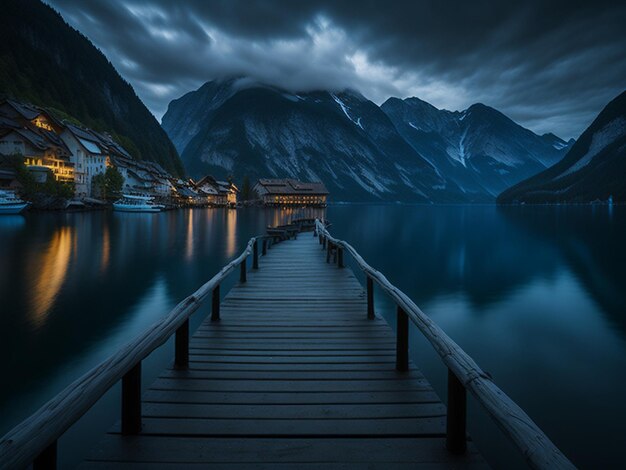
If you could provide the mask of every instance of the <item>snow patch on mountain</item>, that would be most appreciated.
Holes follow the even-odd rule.
[[[606,146],[612,143],[618,138],[626,133],[626,119],[619,117],[618,118],[608,123],[593,135],[592,140],[587,153],[574,164],[558,176],[557,179],[559,179],[576,172],[588,165]]]
[[[569,144],[565,142],[555,142],[553,145],[554,148],[558,150],[561,150],[569,146]]]
[[[330,94],[334,100],[340,107],[349,120],[359,127],[364,130],[363,126],[361,124],[361,118],[359,117],[356,121],[352,118],[348,112],[349,109],[347,105],[339,98],[333,93]]]

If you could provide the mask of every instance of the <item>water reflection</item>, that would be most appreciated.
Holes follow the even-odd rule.
[[[237,233],[237,211],[229,208],[226,212],[227,221],[226,222],[226,230],[227,252],[227,256],[232,257],[235,253],[236,249]]]
[[[602,462],[606,467],[622,461],[619,443],[626,441],[626,431],[618,425],[626,420],[626,382],[617,371],[626,370],[626,243],[626,211],[623,207],[529,208],[498,208],[494,206],[371,206],[351,205],[309,210],[219,209],[176,211],[158,214],[91,213],[83,214],[32,214],[17,218],[0,218],[0,353],[5,360],[6,375],[14,378],[0,389],[0,432],[6,430],[68,383],[137,334],[217,272],[230,259],[241,251],[251,236],[264,232],[266,225],[280,225],[296,217],[327,217],[333,224],[331,232],[350,241],[372,265],[405,291],[484,367],[580,465]],[[445,375],[431,348],[411,337],[415,359],[441,395],[445,395]],[[483,436],[475,426],[486,416],[471,416],[473,436],[498,465],[497,449],[489,448],[494,436]],[[394,318],[393,306],[385,304],[383,295],[376,295],[378,310]]]
[[[105,272],[109,264],[111,252],[110,243],[110,230],[108,224],[103,227],[102,253],[101,260],[101,272]]]
[[[27,299],[32,303],[29,316],[33,325],[38,328],[44,323],[53,304],[65,281],[74,245],[73,229],[69,227],[61,227],[53,233],[51,242],[42,254],[34,253],[28,263],[28,277],[26,281],[31,290]]]
[[[187,234],[186,237],[186,258],[188,261],[192,259],[193,255],[194,245],[194,228],[193,219],[194,211],[192,210],[188,212]]]

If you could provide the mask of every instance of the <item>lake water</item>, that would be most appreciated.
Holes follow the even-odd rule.
[[[626,232],[626,207],[532,207],[369,205],[335,205],[314,214],[324,214],[332,222],[331,233],[352,243],[368,262],[401,288],[492,376],[498,385],[515,400],[579,467],[625,468],[626,462],[622,447],[626,440]],[[4,358],[0,402],[0,434],[6,432],[70,383],[153,323],[243,249],[249,238],[271,225],[290,219],[295,212],[264,209],[196,209],[155,214],[85,213],[32,214],[0,217],[0,355]],[[119,387],[115,387],[60,440],[60,462],[64,468],[78,463],[119,416]],[[478,447],[495,467],[521,467],[521,458],[471,397],[467,425]],[[416,328],[411,328],[411,356],[444,399],[446,370]],[[144,361],[144,384],[148,386],[159,370],[172,360],[173,346],[171,341]],[[376,310],[394,324],[395,308],[382,294],[376,296]],[[194,315],[191,327],[197,326],[209,307]]]

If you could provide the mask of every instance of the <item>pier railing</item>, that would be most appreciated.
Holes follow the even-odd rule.
[[[344,267],[344,252],[348,252],[366,276],[367,300],[367,318],[374,319],[374,282],[397,304],[396,370],[408,370],[408,327],[410,319],[430,343],[448,369],[447,447],[450,452],[460,454],[466,451],[466,390],[470,391],[504,433],[522,453],[530,467],[538,469],[570,469],[575,467],[523,410],[494,383],[490,375],[481,369],[471,357],[463,350],[404,293],[388,281],[384,275],[369,265],[349,243],[332,237],[324,224],[317,220],[316,231],[321,245],[326,251],[327,261],[333,260],[340,268]]]
[[[175,334],[175,368],[186,369],[189,361],[189,318],[203,303],[208,296],[212,296],[211,321],[219,320],[220,294],[220,283],[239,266],[241,283],[247,281],[247,259],[252,256],[252,270],[259,269],[259,243],[263,256],[276,238],[271,236],[252,237],[243,252],[219,271],[215,276],[178,304],[165,316],[137,338],[68,386],[31,416],[6,434],[0,441],[0,468],[25,468],[32,462],[34,469],[56,469],[58,438],[80,418],[118,381],[122,380],[121,419],[121,432],[127,435],[138,434],[141,429],[141,364],[144,359]]]

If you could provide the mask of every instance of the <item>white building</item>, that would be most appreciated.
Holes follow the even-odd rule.
[[[92,192],[92,180],[95,175],[104,173],[110,162],[106,148],[100,145],[97,138],[86,130],[70,124],[66,124],[66,127],[61,135],[61,137],[69,149],[72,155],[71,160],[74,164],[74,174],[76,190],[76,195],[80,197],[91,196]]]

